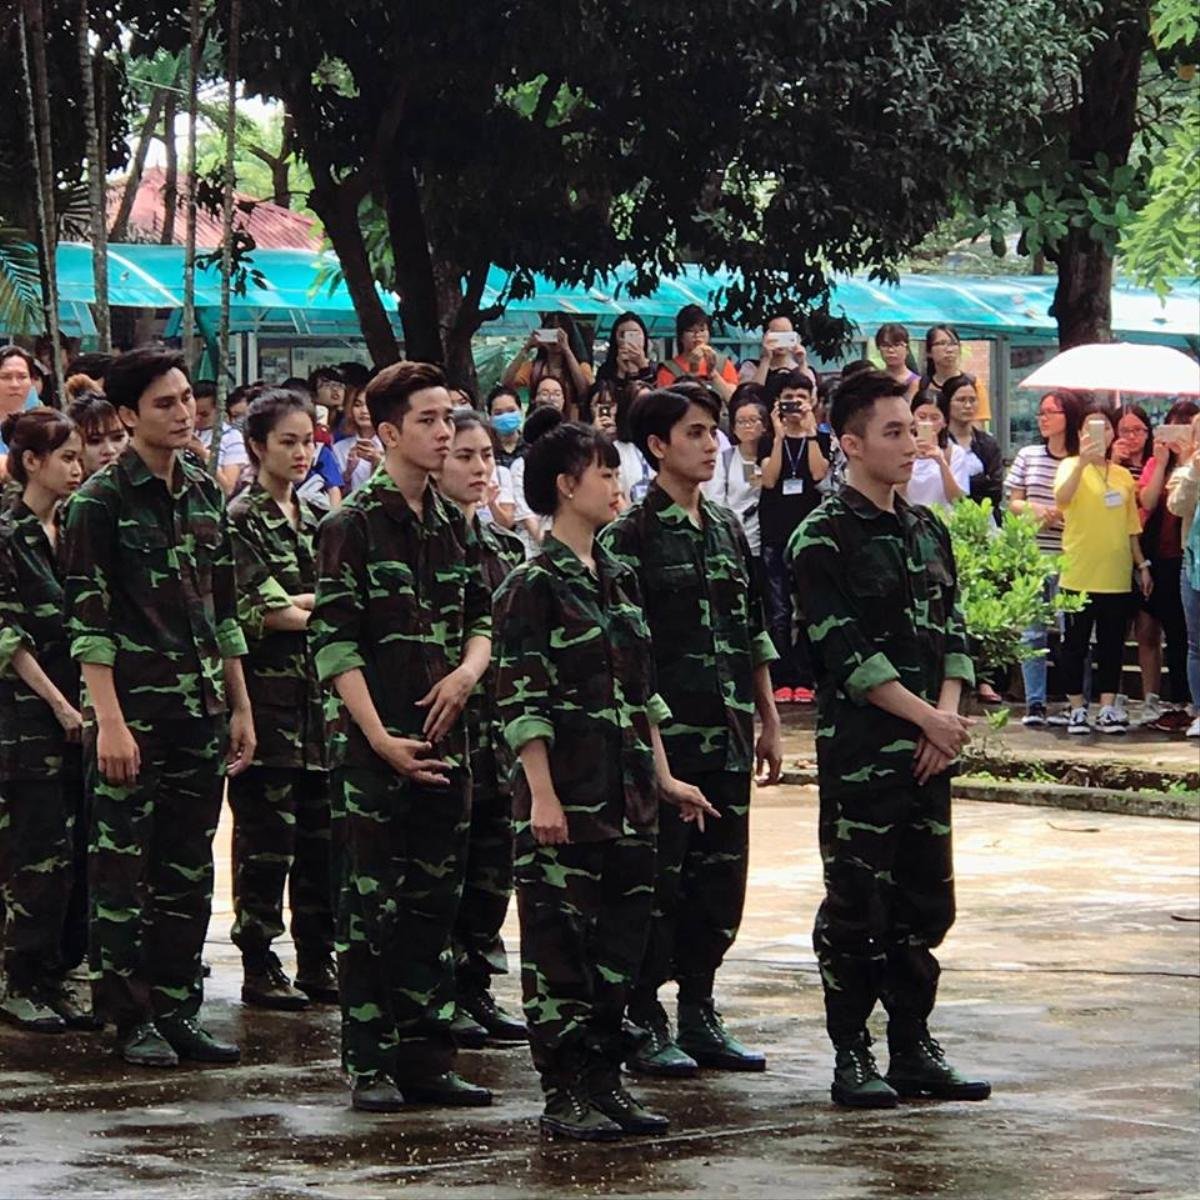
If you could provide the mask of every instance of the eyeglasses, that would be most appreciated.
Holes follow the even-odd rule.
[[[762,425],[762,417],[756,417],[742,418],[735,420],[734,425],[735,428],[751,428]]]
[[[958,347],[960,343],[959,342],[948,340],[930,342],[930,349],[946,348],[949,347],[953,348]]]
[[[1039,410],[1038,415],[1040,417],[1056,415],[1064,415],[1063,408],[1048,408],[1044,407]]]

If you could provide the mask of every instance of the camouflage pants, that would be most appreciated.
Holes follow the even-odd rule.
[[[952,857],[949,776],[938,777],[925,786],[898,787],[838,800],[821,799],[819,831],[826,895],[816,915],[813,942],[823,979],[828,1033],[835,1044],[862,1031],[878,999],[889,1014],[889,1040],[902,1042],[918,1035],[935,1002],[940,967],[931,950],[939,945],[954,922],[955,910]]]
[[[460,996],[487,989],[492,975],[507,973],[507,953],[500,932],[505,919],[513,889],[513,834],[510,796],[499,784],[492,746],[472,744],[472,779],[470,823],[463,892],[453,931],[457,986]]]
[[[133,786],[113,786],[99,777],[94,726],[85,731],[85,770],[92,803],[89,875],[92,920],[89,952],[95,1011],[120,1029],[157,1017],[196,1015],[202,1001],[201,954],[210,918],[213,886],[212,842],[220,814],[227,725],[223,716],[130,725],[141,752],[141,769]]]
[[[657,868],[653,912],[645,954],[635,991],[639,1000],[650,1000],[667,980],[677,980],[681,1001],[698,1002],[712,997],[715,974],[736,937],[744,907],[748,863],[750,786],[750,773],[713,772],[679,777],[699,787],[711,804],[721,813],[721,819],[709,821],[702,832],[696,824],[683,822],[676,807],[660,805]]]
[[[5,973],[10,987],[24,993],[47,979],[59,977],[68,966],[62,955],[73,872],[77,793],[82,792],[82,780],[76,778],[11,780],[0,783],[0,895],[3,899],[3,952]]]
[[[622,1019],[631,982],[641,960],[654,891],[655,835],[642,834],[598,842],[522,848],[516,860],[516,887],[521,940],[523,1002],[533,1060],[547,1092],[572,1083],[592,1056],[618,1063],[627,1047],[622,1045]]]
[[[89,936],[88,875],[88,832],[90,827],[88,795],[82,779],[82,760],[78,766],[78,782],[69,789],[74,800],[71,879],[62,939],[62,958],[64,970],[70,971],[84,963],[87,957]]]
[[[305,963],[327,957],[333,951],[332,887],[330,873],[330,822],[329,775],[325,772],[292,768],[252,767],[229,781],[229,803],[234,816],[233,856],[235,921],[230,935],[243,954],[264,953],[283,932],[283,892],[287,884],[291,914],[291,932],[298,960]]]
[[[440,788],[414,786],[396,775],[345,766],[332,772],[332,822],[336,941],[342,1013],[342,1063],[352,1080],[386,1074],[401,1084],[446,1071],[456,1052],[449,1029],[455,1010],[451,933],[461,894],[469,816],[467,772],[451,771],[451,785]]]

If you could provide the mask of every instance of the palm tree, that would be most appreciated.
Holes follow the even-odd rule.
[[[108,297],[106,186],[105,170],[107,159],[98,121],[92,47],[90,43],[90,23],[87,0],[79,0],[77,30],[87,151],[92,257],[95,298],[94,315],[101,351],[108,352],[111,348],[111,328]]]
[[[228,31],[227,68],[228,81],[226,139],[223,179],[221,279],[218,347],[218,402],[223,407],[229,379],[231,289],[233,266],[233,221],[236,147],[236,106],[238,75],[238,54],[241,13],[241,0],[230,0]]]
[[[42,318],[42,283],[38,250],[28,239],[28,231],[0,224],[0,334],[31,333],[36,331]]]

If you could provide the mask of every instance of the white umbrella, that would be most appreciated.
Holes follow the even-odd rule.
[[[1156,395],[1200,395],[1200,363],[1175,349],[1159,345],[1128,343],[1105,343],[1076,346],[1061,353],[1034,371],[1020,383],[1019,387],[1043,389],[1058,388]]]

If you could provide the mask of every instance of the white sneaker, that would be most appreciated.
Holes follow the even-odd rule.
[[[1185,737],[1195,739],[1200,739],[1200,715],[1198,715],[1187,728]]]
[[[1125,694],[1117,693],[1114,698],[1113,708],[1116,716],[1117,723],[1127,727],[1130,723],[1128,711],[1128,698]]]
[[[1046,723],[1048,726],[1061,727],[1066,727],[1070,724],[1071,709],[1065,709],[1056,713],[1048,714],[1046,718]]]
[[[1089,735],[1092,731],[1092,727],[1089,721],[1088,710],[1086,706],[1072,709],[1070,715],[1067,727],[1068,735]]]
[[[1148,693],[1142,703],[1139,721],[1139,725],[1148,725],[1158,720],[1163,714],[1165,710],[1159,696],[1154,693]]]
[[[1096,728],[1100,733],[1110,735],[1127,733],[1127,721],[1122,721],[1120,711],[1113,706],[1106,705],[1101,708],[1096,724]]]

